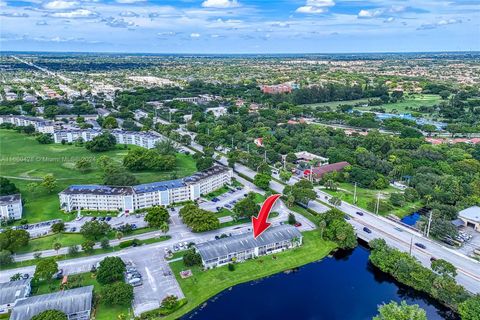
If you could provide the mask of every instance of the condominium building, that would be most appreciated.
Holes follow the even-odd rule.
[[[115,137],[117,144],[130,144],[140,146],[149,149],[154,148],[157,142],[161,141],[164,137],[150,132],[141,132],[118,130],[111,130],[110,133]],[[64,141],[69,143],[74,142],[81,138],[84,142],[91,141],[95,137],[103,133],[103,131],[98,129],[71,129],[67,130],[55,130],[53,135],[55,144]]]
[[[35,129],[35,131],[42,133],[48,133],[53,134],[54,130],[54,122],[40,118],[30,117],[19,115],[5,115],[0,117],[0,124],[5,123],[10,123],[16,126],[27,126],[32,125]]]
[[[62,143],[62,141],[70,143],[81,139],[85,142],[90,141],[95,137],[103,133],[101,130],[89,129],[72,129],[68,130],[57,130],[53,133],[54,143]]]
[[[19,280],[2,283],[0,283],[0,314],[6,313],[14,307],[17,302],[28,297],[31,291],[31,282],[32,278],[24,280]]]
[[[206,170],[197,173],[187,178],[138,185],[131,187],[120,187],[96,185],[73,185],[62,191],[59,195],[61,208],[67,212],[86,209],[86,210],[111,211],[116,210],[124,212],[132,212],[139,209],[155,206],[164,206],[180,202],[191,200],[197,200],[203,194],[207,194],[222,187],[226,184],[230,183],[233,173],[231,169],[220,165],[216,165]]]
[[[66,314],[68,320],[90,320],[93,298],[93,286],[87,286],[68,290],[65,290],[53,293],[29,297],[23,300],[18,301],[14,307],[9,320],[30,320],[36,315],[48,310],[58,310]]]
[[[20,194],[14,194],[12,195],[0,196],[0,220],[17,220],[22,218],[22,200]]]
[[[270,254],[281,252],[285,250],[294,248],[302,245],[303,236],[296,227],[289,225],[282,225],[271,227],[255,239],[250,232],[234,235],[229,237],[198,244],[195,247],[196,251],[200,254],[204,268],[208,269],[228,264],[234,262],[242,262],[248,259]]]

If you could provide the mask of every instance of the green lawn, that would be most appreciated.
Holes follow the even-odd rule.
[[[66,220],[73,220],[73,215],[63,214],[59,209],[58,193],[71,184],[93,184],[102,182],[101,171],[95,160],[104,154],[120,164],[128,151],[120,146],[117,150],[99,153],[93,153],[82,147],[57,144],[41,145],[32,137],[10,130],[0,129],[0,175],[9,178],[20,189],[24,203],[23,215],[30,223],[59,218]],[[176,154],[177,164],[175,171],[175,176],[182,177],[192,174],[196,171],[195,161],[190,155]],[[29,190],[27,185],[33,182],[39,182],[46,174],[53,174],[57,180],[57,186],[53,193],[49,193],[39,186],[33,191]],[[164,172],[147,171],[134,174],[143,183],[159,181],[172,178],[173,172]],[[75,169],[75,162],[81,158],[92,158],[93,168],[89,173],[83,173]],[[129,148],[140,148],[135,146],[129,146]]]
[[[186,305],[179,310],[168,316],[164,319],[175,319],[197,307],[210,298],[224,290],[234,285],[264,277],[322,259],[330,253],[335,247],[334,243],[320,240],[319,235],[317,231],[304,232],[304,244],[298,248],[273,255],[277,258],[275,260],[271,255],[237,264],[236,265],[235,271],[228,271],[226,266],[210,270],[203,271],[198,266],[191,268],[184,266],[183,261],[177,261],[169,263],[188,301]],[[179,271],[192,269],[193,276],[183,280],[179,275]]]
[[[77,258],[96,255],[102,254],[109,253],[122,250],[119,246],[113,246],[104,250],[103,248],[94,249],[92,253],[80,252],[76,255],[72,256],[68,254],[55,256],[57,261]],[[12,269],[29,266],[36,265],[39,260],[46,259],[41,257],[40,258],[18,262],[13,263],[5,266],[0,266],[0,271],[3,270]],[[151,238],[143,240],[139,240],[139,245],[145,245],[159,242],[167,240],[171,238],[170,236],[161,235],[160,237]]]
[[[410,109],[408,111],[407,108],[417,108],[423,106],[430,106],[437,105],[441,100],[440,95],[430,94],[418,94],[406,97],[405,96],[404,100],[394,103],[383,104],[378,106],[360,107],[356,107],[353,109],[360,110],[369,110],[372,108],[384,108],[387,113],[397,112],[400,113],[410,113],[414,111]]]
[[[388,200],[390,194],[393,193],[402,192],[392,187],[380,190],[374,190],[358,187],[357,188],[357,198],[358,200],[356,204],[359,207],[364,209],[369,210],[368,205],[369,202],[377,198],[377,194],[380,194],[381,199]],[[330,194],[339,198],[343,201],[353,204],[354,186],[349,183],[340,183],[337,191],[322,189],[324,191]],[[407,202],[404,206],[400,208],[396,208],[385,214],[393,214],[401,218],[417,210],[421,206],[420,202]]]
[[[315,108],[322,107],[329,107],[333,109],[334,109],[338,106],[343,105],[355,105],[359,103],[367,103],[369,99],[358,99],[354,100],[336,101],[321,103],[309,104],[301,105]]]
[[[116,319],[121,313],[128,315],[133,309],[129,306],[113,306],[102,303],[101,300],[95,305],[92,313],[95,317],[96,320],[107,320]],[[85,273],[69,276],[70,283],[74,283],[78,286],[85,286],[94,285],[94,295],[100,292],[102,288],[101,284],[97,282],[93,273],[88,272]],[[32,295],[46,294],[56,292],[61,290],[61,280],[53,280],[50,282],[42,281],[38,283],[34,281],[32,284]]]
[[[226,187],[228,186],[223,186],[223,187],[212,192],[202,197],[208,200],[212,200],[214,198],[224,194],[231,190],[229,189],[231,188]]]
[[[24,253],[29,252],[46,250],[53,249],[54,243],[60,243],[64,247],[68,247],[74,245],[80,245],[86,240],[81,233],[70,233],[66,232],[68,233],[53,234],[33,239],[30,240],[28,245],[17,252],[18,253]],[[133,230],[131,233],[123,235],[125,236],[131,236],[145,233],[150,232],[157,229],[151,228],[141,228]],[[115,239],[115,232],[111,232],[108,236],[109,239]]]

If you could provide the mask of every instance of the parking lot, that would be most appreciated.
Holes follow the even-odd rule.
[[[133,253],[128,255],[124,260],[133,264],[138,272],[141,274],[142,284],[134,287],[134,299],[133,303],[134,313],[137,316],[146,311],[159,308],[162,300],[169,295],[175,295],[180,299],[184,297],[183,293],[180,288],[168,264],[164,258],[164,250],[160,249],[153,249],[150,255],[137,256]]]
[[[231,211],[235,204],[235,203],[244,198],[246,194],[252,191],[248,186],[246,186],[239,189],[235,189],[216,197],[211,200],[206,200],[199,204],[201,208],[209,211],[216,212],[218,211],[217,208],[225,208]]]
[[[472,256],[474,248],[475,249],[480,249],[480,233],[475,231],[471,228],[468,228],[464,227],[459,230],[460,235],[461,235],[464,240],[463,245],[457,250],[464,254],[468,256]]]

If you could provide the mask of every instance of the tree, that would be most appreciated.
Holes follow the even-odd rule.
[[[259,213],[260,209],[260,206],[254,201],[255,195],[254,193],[249,193],[248,196],[241,200],[237,202],[233,208],[234,213],[235,213],[240,217],[251,218],[249,217],[255,216]]]
[[[16,273],[10,277],[10,281],[17,281],[22,279],[22,274],[20,273]]]
[[[290,212],[288,215],[288,224],[293,225],[297,223],[296,218],[294,214]]]
[[[48,174],[44,176],[42,182],[39,184],[43,187],[50,193],[52,193],[55,189],[57,186],[57,181],[55,177],[51,174]]]
[[[75,164],[76,169],[77,169],[80,171],[85,173],[86,172],[90,171],[92,167],[92,165],[91,161],[87,158],[80,158]]]
[[[178,297],[174,295],[168,295],[163,299],[161,303],[161,307],[168,310],[172,310],[176,308],[178,305],[179,304]]]
[[[480,295],[478,294],[469,298],[465,301],[459,304],[458,310],[462,320],[477,320],[479,319],[480,311]]]
[[[159,228],[162,224],[166,222],[168,223],[170,217],[167,209],[163,207],[157,206],[155,206],[147,209],[147,213],[144,219],[148,224],[151,227],[155,228]]]
[[[122,239],[124,235],[123,232],[119,231],[117,231],[115,235],[115,236],[117,240],[121,240]]]
[[[326,238],[333,241],[337,243],[340,248],[344,249],[348,249],[355,248],[357,244],[357,239],[353,227],[348,223],[342,219],[336,219],[329,224],[325,232]]]
[[[101,152],[115,149],[116,141],[115,137],[110,133],[106,132],[104,133],[99,135],[95,137],[90,141],[88,141],[85,145],[86,149],[91,151],[92,152]]]
[[[404,300],[399,304],[393,301],[383,305],[378,308],[379,314],[372,319],[375,320],[427,320],[426,312],[417,305],[408,305]]]
[[[0,266],[5,266],[9,265],[13,263],[13,258],[11,252],[7,250],[1,250],[0,253]]]
[[[134,175],[127,171],[126,171],[124,167],[114,164],[108,164],[104,169],[103,176],[102,174],[103,180],[104,185],[117,186],[130,186],[138,184],[138,180]]]
[[[329,197],[328,201],[330,204],[336,207],[340,206],[342,202],[340,198],[334,196],[330,198]]]
[[[159,141],[155,144],[155,147],[159,154],[164,155],[172,155],[174,156],[177,152],[177,146],[175,142],[171,139],[168,138],[163,140]]]
[[[36,139],[40,144],[49,144],[54,143],[54,140],[51,134],[46,134],[44,133],[37,136]]]
[[[60,250],[62,246],[61,243],[55,242],[53,245],[53,248],[57,253],[58,256],[58,251]]]
[[[113,129],[118,128],[118,124],[116,119],[113,116],[109,116],[105,118],[102,123],[102,128],[107,129]]]
[[[58,310],[46,310],[32,317],[31,320],[66,320],[68,319],[66,314]]]
[[[60,233],[65,231],[65,226],[64,222],[56,222],[58,223],[54,223],[51,227],[52,232],[56,233]]]
[[[81,228],[80,231],[85,238],[97,240],[103,236],[106,236],[107,234],[111,229],[110,225],[108,223],[95,220],[96,221],[89,221],[84,223]]]
[[[189,249],[183,256],[183,262],[185,266],[189,267],[202,264],[202,260],[200,255],[193,249]]]
[[[126,269],[125,265],[121,258],[117,257],[105,257],[100,263],[100,265],[97,271],[97,279],[99,283],[104,285],[119,281],[123,279],[123,274]]]
[[[114,283],[105,285],[101,292],[101,296],[102,302],[108,305],[130,305],[133,298],[133,287],[130,285],[123,282],[116,282]]]
[[[215,213],[198,208],[196,205],[191,204],[187,204],[180,210],[179,214],[185,224],[191,228],[193,232],[202,232],[219,228],[220,224],[218,219],[215,214]]]
[[[82,250],[87,253],[92,253],[94,251],[94,247],[95,243],[93,240],[85,240],[82,244]]]
[[[37,263],[34,275],[34,277],[40,280],[46,280],[50,281],[52,278],[54,274],[58,272],[58,265],[54,258],[46,258],[41,260]]]
[[[21,248],[27,246],[29,241],[30,235],[26,230],[21,229],[15,230],[8,228],[4,232],[0,233],[0,250],[7,250],[11,252],[15,252]]]
[[[258,187],[262,189],[267,190],[269,189],[269,185],[271,180],[271,176],[266,174],[260,173],[259,173],[255,175],[253,183]]]
[[[436,259],[438,260],[433,260],[431,263],[431,267],[433,271],[440,275],[444,276],[448,276],[453,278],[456,277],[457,273],[456,268],[454,265],[447,261],[442,259]]]
[[[16,187],[14,183],[10,182],[11,181],[6,178],[2,177],[0,177],[0,195],[8,195],[15,194],[20,192],[18,188]]]
[[[326,226],[326,222],[324,220],[320,220],[318,223],[318,227],[320,232],[320,237],[323,241],[323,236]]]
[[[107,237],[103,237],[100,241],[100,246],[101,244],[102,249],[106,249],[110,248],[110,242],[108,238]]]
[[[279,174],[280,179],[285,182],[288,182],[292,176],[292,173],[290,171],[282,170],[281,170]]]
[[[207,169],[213,166],[214,162],[213,158],[207,157],[201,157],[196,160],[196,166],[199,171],[202,171]]]
[[[73,245],[68,248],[68,254],[72,256],[76,256],[78,254],[79,250],[78,246],[77,245]]]
[[[169,226],[167,222],[163,222],[159,227],[159,231],[160,229],[165,235],[169,230]]]

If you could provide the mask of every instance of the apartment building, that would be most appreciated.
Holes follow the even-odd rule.
[[[15,306],[17,302],[28,297],[31,291],[31,282],[32,278],[27,279],[18,280],[2,283],[0,283],[0,314],[4,314],[8,312]]]
[[[255,240],[250,232],[234,235],[229,237],[197,244],[195,247],[196,251],[200,254],[204,268],[208,269],[225,265],[234,262],[242,262],[249,259],[270,254],[281,252],[285,250],[294,248],[302,245],[303,236],[296,227],[289,225],[281,225],[279,226],[271,227],[258,237]]]
[[[113,130],[109,132],[115,137],[117,144],[130,144],[139,146],[149,149],[154,148],[157,142],[161,141],[164,137],[150,132],[139,132],[119,130]],[[84,141],[91,141],[95,137],[103,133],[103,131],[99,129],[70,129],[66,130],[57,130],[53,133],[54,143],[61,143],[62,140],[69,143],[74,142],[80,138]]]
[[[14,194],[10,195],[0,196],[0,220],[17,220],[22,218],[22,200],[20,194]]]
[[[119,187],[96,185],[73,185],[62,191],[59,195],[61,208],[68,212],[85,209],[103,211],[112,211],[116,210],[128,213],[139,209],[148,208],[154,206],[164,206],[185,201],[198,199],[202,194],[206,194],[218,189],[231,182],[233,171],[229,168],[217,165],[210,168],[183,179],[171,180],[138,185],[131,187]]]
[[[5,115],[0,117],[0,124],[5,123],[10,123],[16,126],[27,126],[32,125],[35,129],[35,131],[42,133],[47,133],[54,134],[54,122],[40,118],[31,117],[19,115]]]

